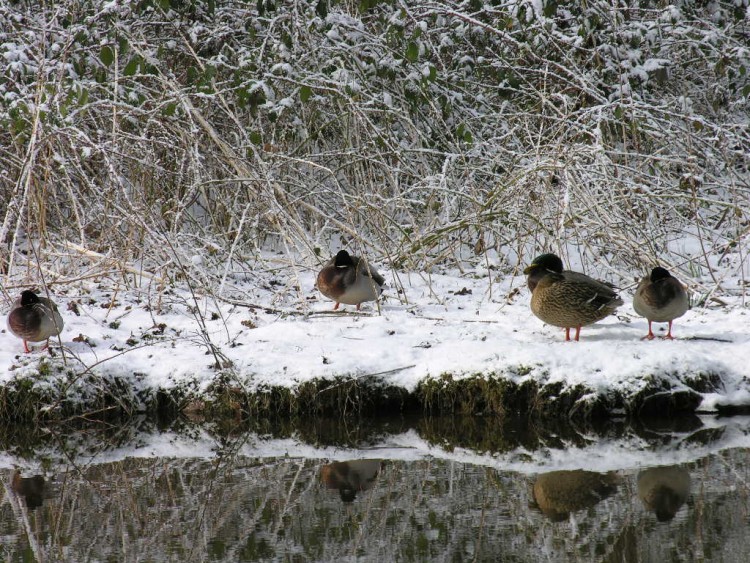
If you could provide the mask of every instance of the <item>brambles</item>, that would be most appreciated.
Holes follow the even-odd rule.
[[[742,119],[748,88],[748,56],[735,10],[718,2],[706,8],[612,9],[610,3],[547,6],[542,13],[477,4],[471,12],[451,1],[410,8],[385,1],[354,6],[336,3],[300,2],[281,8],[261,3],[197,2],[59,3],[54,8],[20,2],[0,8],[8,32],[0,51],[9,64],[3,75],[0,102],[0,195],[8,202],[0,235],[12,245],[0,258],[6,273],[24,261],[26,239],[61,253],[63,240],[176,281],[189,277],[216,287],[231,265],[243,264],[269,245],[314,264],[316,249],[338,239],[388,263],[414,269],[488,258],[506,272],[539,247],[579,254],[582,263],[604,261],[620,273],[664,255],[668,266],[695,268],[707,295],[717,283],[716,268],[744,277],[736,249],[747,236],[747,133]],[[197,257],[203,268],[183,268]]]

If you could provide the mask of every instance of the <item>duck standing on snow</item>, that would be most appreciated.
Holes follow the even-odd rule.
[[[648,319],[648,334],[642,338],[651,340],[655,337],[651,326],[652,322],[669,322],[666,339],[673,339],[671,332],[673,320],[685,314],[689,307],[688,295],[682,283],[662,267],[654,267],[651,272],[650,276],[645,276],[638,285],[633,302],[636,313]]]
[[[362,302],[377,300],[382,292],[385,280],[379,273],[362,258],[350,255],[346,250],[340,250],[323,268],[319,273],[317,279],[317,286],[321,293],[336,302],[334,310],[338,309],[340,304],[356,305],[358,311]]]
[[[623,302],[611,286],[581,273],[567,270],[563,271],[563,261],[553,253],[537,256],[523,272],[528,276],[527,283],[532,294],[531,309],[534,314],[545,323],[566,329],[566,341],[570,341],[570,328],[576,328],[575,341],[578,341],[581,327],[598,321],[613,313]]]
[[[49,338],[60,334],[64,326],[64,322],[55,303],[49,299],[39,296],[31,290],[23,290],[20,298],[15,301],[7,319],[7,324],[10,332],[23,340],[25,353],[30,353],[28,342],[37,342],[46,341],[45,348],[49,343]]]

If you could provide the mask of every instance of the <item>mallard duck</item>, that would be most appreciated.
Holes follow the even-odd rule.
[[[359,310],[362,302],[376,300],[382,292],[385,280],[379,273],[362,258],[350,255],[346,250],[341,250],[322,268],[317,277],[317,286],[321,293],[335,302],[334,310],[338,309],[341,303],[353,305]]]
[[[651,326],[652,322],[669,322],[668,332],[665,338],[674,339],[671,332],[673,320],[685,314],[689,307],[689,302],[687,292],[681,282],[670,274],[664,267],[654,267],[651,272],[650,276],[646,276],[640,281],[634,297],[633,304],[636,313],[648,319],[648,334],[642,338],[651,340],[655,337]]]
[[[355,499],[358,492],[370,489],[374,484],[384,464],[380,459],[363,459],[340,462],[335,462],[324,465],[321,469],[321,478],[328,489],[338,489],[342,502],[351,502]]]
[[[45,479],[40,475],[26,478],[21,476],[20,471],[16,470],[13,475],[11,483],[12,489],[15,493],[23,497],[29,509],[35,509],[42,505],[44,497],[45,485]]]
[[[528,276],[527,283],[532,294],[531,309],[534,314],[545,323],[566,329],[566,341],[570,341],[570,328],[576,328],[575,341],[579,340],[581,327],[596,322],[613,313],[623,302],[611,286],[603,282],[591,278],[582,273],[564,270],[562,260],[554,254],[544,254],[537,257],[523,272]]]
[[[618,486],[621,482],[621,478],[613,471],[605,474],[581,470],[561,470],[542,474],[535,479],[532,490],[533,498],[538,508],[553,521],[561,521],[567,519],[571,513],[586,509],[596,505],[600,501],[616,492]]]
[[[644,470],[637,476],[637,485],[638,495],[647,510],[655,513],[658,521],[662,522],[672,520],[689,495],[691,481],[689,472],[684,468],[677,466],[670,466],[666,467],[657,467]]]
[[[15,301],[7,319],[8,328],[14,335],[22,339],[26,353],[30,352],[27,342],[37,342],[46,341],[45,348],[49,342],[49,338],[60,334],[64,326],[64,322],[55,303],[47,298],[39,296],[31,290],[26,290],[21,293],[21,297]]]

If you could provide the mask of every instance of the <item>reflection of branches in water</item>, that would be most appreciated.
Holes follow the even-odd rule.
[[[635,495],[636,471],[622,472],[623,484],[606,499],[573,511],[556,524],[529,507],[531,496],[528,480],[510,472],[433,458],[415,462],[389,461],[381,475],[346,505],[320,482],[322,461],[290,457],[269,459],[244,457],[241,452],[265,439],[242,425],[217,428],[211,433],[192,431],[144,437],[136,430],[150,427],[146,423],[133,428],[98,425],[86,431],[47,433],[47,441],[34,444],[28,451],[43,451],[46,458],[61,456],[72,470],[52,476],[57,494],[34,513],[35,526],[52,538],[44,545],[61,546],[63,541],[82,560],[161,560],[178,558],[184,561],[266,559],[282,554],[304,553],[309,560],[334,560],[364,553],[383,560],[430,560],[448,553],[465,557],[467,547],[488,556],[507,551],[527,560],[542,554],[512,551],[518,537],[528,538],[528,545],[555,544],[566,554],[635,540],[627,527],[655,521]],[[603,440],[610,450],[618,448],[618,439],[632,451],[652,452],[684,452],[690,443],[705,445],[738,431],[730,427],[704,428],[700,419],[640,421],[632,426],[610,421],[599,426],[507,419],[446,417],[411,421],[348,420],[337,431],[333,420],[316,420],[303,430],[286,425],[262,427],[287,441],[290,455],[310,441],[316,447],[338,443],[375,445],[394,442],[387,432],[436,444],[444,451],[480,453],[493,464],[504,456],[515,463],[533,463],[578,449],[596,451],[596,440]],[[741,494],[721,500],[733,507],[748,499],[741,456],[722,453],[701,478],[702,505],[709,507],[717,490],[732,487]],[[180,451],[180,446],[215,451],[211,459],[131,459],[99,464],[101,457],[123,458],[150,442],[146,455],[158,455],[161,439],[172,441],[171,451]],[[705,509],[701,525],[733,530],[732,512]],[[674,519],[695,518],[689,497]],[[378,449],[362,450],[361,456],[377,456]],[[67,537],[57,530],[65,522]]]
[[[40,450],[49,453],[50,446],[61,453],[57,454],[71,460],[73,457],[96,458],[104,452],[126,447],[132,447],[138,443],[141,435],[156,431],[156,424],[137,417],[125,423],[111,424],[105,421],[88,422],[80,419],[57,423],[47,426],[40,423],[32,424],[0,424],[0,449],[22,459],[34,459]]]
[[[417,422],[417,429],[421,437],[431,444],[438,445],[447,451],[451,451],[456,448],[466,448],[478,453],[502,453],[520,449],[532,452],[544,449],[564,449],[574,447],[582,448],[592,444],[602,437],[622,434],[625,423],[621,420],[611,420],[595,421],[585,424],[563,419],[545,420],[526,417],[438,416],[440,417],[422,417]]]
[[[45,482],[44,478],[39,475],[23,478],[17,469],[10,479],[2,478],[2,485],[5,497],[12,510],[16,520],[21,523],[24,535],[28,542],[36,561],[45,561],[45,550],[43,545],[38,541],[31,524],[29,512],[39,507],[43,501]]]
[[[637,470],[609,474],[586,471],[560,471],[547,475],[546,497],[556,496],[563,517],[552,520],[532,507],[531,480],[512,472],[446,460],[388,461],[375,480],[364,475],[361,490],[352,502],[342,503],[336,490],[327,489],[320,477],[324,462],[299,458],[251,458],[235,455],[203,459],[128,459],[106,464],[81,466],[78,471],[52,476],[54,495],[45,499],[44,510],[35,510],[33,532],[53,553],[62,548],[71,560],[136,560],[229,561],[281,559],[298,555],[306,560],[338,560],[353,556],[382,561],[474,558],[495,561],[498,555],[517,560],[542,560],[551,546],[562,556],[587,558],[582,554],[641,554],[641,560],[660,560],[678,536],[685,547],[697,525],[702,528],[704,549],[715,548],[726,539],[737,544],[745,535],[743,515],[747,505],[748,483],[743,477],[747,451],[729,450],[676,470],[682,475],[702,470],[695,493],[700,495],[701,511],[697,511],[688,496],[668,528],[648,528],[649,534],[627,532],[653,525],[657,521],[636,494]],[[23,523],[0,505],[0,524],[11,533],[23,533]],[[562,482],[574,483],[560,493],[552,490]],[[369,469],[382,467],[377,459]],[[583,486],[583,496],[574,491]]]

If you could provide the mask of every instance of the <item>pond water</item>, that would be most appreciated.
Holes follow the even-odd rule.
[[[259,428],[235,428],[180,425],[161,431],[145,421],[129,428],[97,426],[62,432],[58,429],[13,429],[2,435],[0,502],[0,561],[568,561],[745,561],[750,548],[750,419],[693,418],[684,420],[633,425],[609,422],[598,428],[487,419],[434,419],[343,422],[316,421]]]

